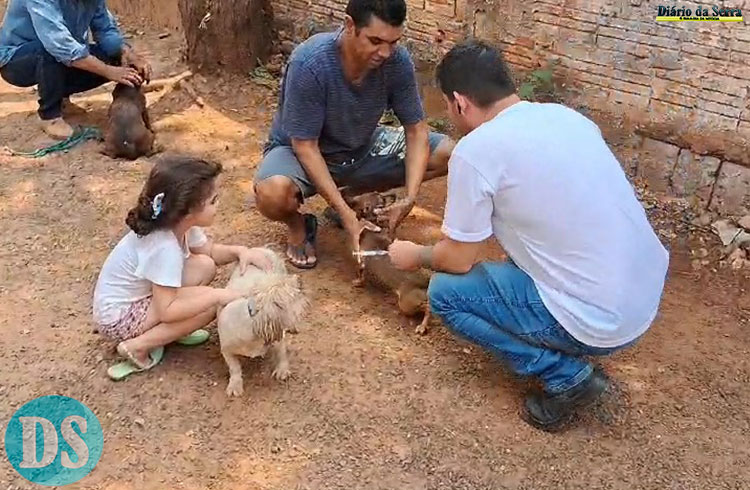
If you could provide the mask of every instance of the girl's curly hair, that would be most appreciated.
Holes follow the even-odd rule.
[[[129,211],[126,221],[127,225],[139,236],[145,236],[156,230],[170,228],[174,226],[189,213],[200,209],[213,191],[216,177],[222,172],[222,164],[187,156],[168,156],[159,160],[153,167],[137,201],[137,205]],[[154,218],[154,198],[161,193],[165,194],[161,203],[161,211]]]

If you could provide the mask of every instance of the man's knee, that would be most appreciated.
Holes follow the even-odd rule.
[[[449,274],[441,273],[434,273],[431,278],[428,289],[428,295],[431,311],[436,315],[441,316],[452,309],[453,305],[451,299],[453,296],[452,292],[455,288],[457,277]]]
[[[256,182],[255,187],[255,194],[257,206],[260,212],[265,216],[270,219],[278,221],[282,221],[297,210],[300,204],[299,189],[289,177],[278,175]]]
[[[431,178],[446,175],[448,171],[448,164],[452,153],[456,143],[450,138],[446,136],[440,142],[436,148],[431,153],[428,162],[427,175]]]

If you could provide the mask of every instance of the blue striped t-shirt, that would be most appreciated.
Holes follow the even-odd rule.
[[[320,150],[325,160],[330,164],[338,164],[353,158],[360,158],[367,152],[371,138],[385,110],[391,108],[404,126],[422,121],[424,115],[417,85],[413,63],[406,49],[401,46],[396,48],[390,58],[377,69],[370,71],[360,85],[355,86],[345,78],[337,41],[342,31],[315,34],[296,48],[290,57],[281,87],[279,106],[272,125],[270,135],[271,140],[283,145],[291,145],[291,139],[318,139]]]

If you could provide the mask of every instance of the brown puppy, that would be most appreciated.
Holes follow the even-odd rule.
[[[362,257],[358,265],[358,274],[354,284],[358,287],[368,284],[387,293],[395,294],[398,300],[398,307],[402,314],[411,317],[423,311],[424,315],[423,321],[416,327],[415,332],[422,335],[428,331],[430,317],[430,311],[427,291],[430,280],[430,275],[425,269],[412,272],[398,270],[392,265],[388,256],[375,256],[373,257]],[[365,229],[360,237],[360,250],[387,250],[391,242],[384,232],[374,232]]]
[[[146,99],[141,87],[131,87],[118,83],[113,92],[113,101],[109,108],[107,124],[104,135],[104,148],[102,152],[112,158],[123,158],[134,160],[141,156],[153,154],[154,135],[146,106]]]
[[[373,223],[378,219],[374,209],[384,208],[394,203],[397,199],[396,193],[386,193],[370,192],[353,196],[343,195],[344,199],[350,207],[357,215],[359,219],[364,219]]]

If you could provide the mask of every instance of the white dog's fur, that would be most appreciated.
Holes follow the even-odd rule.
[[[245,293],[249,297],[233,301],[217,312],[217,322],[222,354],[228,366],[230,378],[226,390],[227,396],[237,396],[243,393],[242,368],[238,356],[255,357],[264,356],[271,347],[274,351],[275,365],[273,376],[278,379],[287,379],[289,372],[285,332],[296,333],[298,325],[309,304],[300,288],[298,276],[287,273],[284,261],[276,252],[267,248],[257,248],[264,252],[273,263],[273,271],[267,272],[250,265],[242,275],[237,264],[228,282],[227,288]]]

